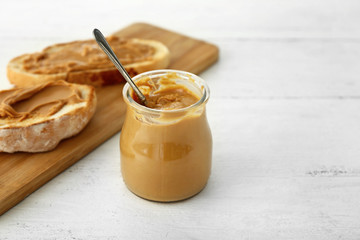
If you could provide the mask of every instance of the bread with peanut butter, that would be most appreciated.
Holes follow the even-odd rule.
[[[57,80],[64,80],[69,82],[92,85],[97,87],[124,82],[124,79],[112,63],[94,40],[84,40],[52,45],[40,52],[22,55],[11,60],[7,67],[7,73],[9,81],[13,84],[19,87],[26,87]],[[151,70],[165,68],[169,65],[170,57],[169,51],[167,47],[159,41],[144,39],[124,39],[117,36],[110,36],[107,39],[123,66],[132,77],[140,73]]]
[[[68,83],[64,81],[57,81],[43,84],[28,88],[16,88],[0,91],[0,152],[42,152],[54,149],[62,139],[68,138],[77,134],[85,127],[94,114],[96,107],[96,96],[95,89],[91,86],[78,84]]]

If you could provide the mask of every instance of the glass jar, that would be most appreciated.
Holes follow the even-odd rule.
[[[140,197],[150,200],[165,202],[182,200],[190,197],[198,193],[205,187],[210,174],[212,154],[212,138],[206,115],[205,106],[209,98],[209,89],[203,79],[191,73],[174,70],[156,70],[140,74],[133,78],[134,82],[144,77],[157,78],[170,74],[176,76],[176,84],[181,84],[196,94],[200,95],[200,100],[189,107],[173,110],[162,110],[152,109],[141,105],[132,99],[131,94],[132,90],[127,83],[123,89],[123,95],[127,108],[126,115],[120,138],[121,168],[123,179],[129,190]]]

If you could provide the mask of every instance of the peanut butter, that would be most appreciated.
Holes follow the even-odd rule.
[[[28,118],[39,117],[45,117],[53,115],[62,109],[62,107],[68,104],[72,104],[84,101],[82,98],[81,93],[69,84],[63,81],[58,81],[45,84],[30,88],[5,90],[0,92],[0,119],[11,119],[14,121],[22,121]]]
[[[172,110],[184,108],[189,106],[197,102],[201,98],[184,86],[178,84],[173,80],[180,77],[175,73],[169,73],[169,74],[162,76],[158,79],[152,79],[148,77],[144,77],[137,81],[137,85],[140,90],[146,98],[147,102],[147,107],[155,109],[164,110]],[[136,94],[132,93],[132,98],[139,103],[139,100]]]
[[[66,44],[59,44],[58,46],[62,51],[48,51],[45,48],[43,52],[33,54],[29,54],[23,61],[23,66],[26,71],[36,74],[51,74],[63,72],[81,71],[91,69],[104,69],[113,67],[113,64],[103,52],[94,40],[89,40],[85,41],[79,41]],[[152,47],[146,45],[133,43],[115,36],[110,36],[107,40],[123,65],[146,60],[152,57],[155,51]]]
[[[141,91],[145,94],[148,102],[147,107],[136,104],[133,100],[131,90],[125,86],[123,95],[128,106],[124,125],[121,133],[120,146],[122,176],[128,188],[137,195],[144,198],[157,201],[175,201],[185,199],[194,195],[204,188],[210,175],[212,152],[212,138],[206,116],[205,107],[209,93],[202,80],[194,75],[168,70],[159,70],[140,75],[134,78]],[[151,76],[158,74],[162,76],[156,77]],[[190,85],[197,88],[190,89]]]

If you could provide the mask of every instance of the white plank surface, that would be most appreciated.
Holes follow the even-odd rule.
[[[120,133],[110,139],[76,164],[38,190],[16,206],[0,217],[0,239],[360,239],[360,27],[360,2],[356,0],[291,0],[189,1],[103,1],[104,7],[97,1],[61,1],[27,0],[11,1],[0,1],[0,89],[11,87],[6,78],[6,64],[11,58],[23,53],[37,51],[50,44],[78,39],[91,38],[91,30],[96,27],[108,34],[133,22],[144,21],[217,44],[221,50],[219,62],[201,75],[211,87],[211,98],[208,104],[208,115],[214,138],[214,155],[212,173],[208,186],[199,195],[184,202],[169,204],[152,203],[139,198],[129,192],[123,183],[120,171],[118,142]]]

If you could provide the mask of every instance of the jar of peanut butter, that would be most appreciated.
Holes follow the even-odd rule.
[[[120,140],[121,168],[123,179],[129,190],[140,197],[150,200],[164,202],[176,201],[188,198],[198,193],[205,187],[210,174],[212,154],[212,138],[206,115],[205,106],[209,98],[209,90],[204,80],[193,74],[186,72],[174,70],[156,70],[137,75],[133,80],[147,99],[147,107],[141,105],[129,85],[127,83],[123,90],[123,96],[127,106],[126,118],[122,130]]]

